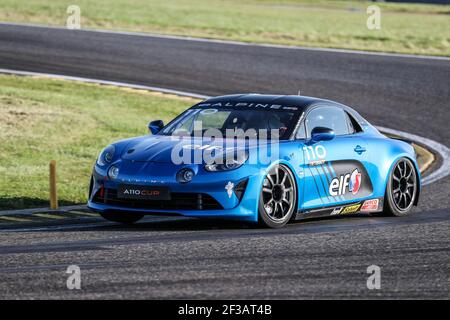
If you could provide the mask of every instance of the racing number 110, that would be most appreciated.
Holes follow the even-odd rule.
[[[323,159],[325,158],[327,153],[325,147],[321,145],[318,145],[314,147],[312,146],[304,146],[303,149],[308,159],[308,160]]]

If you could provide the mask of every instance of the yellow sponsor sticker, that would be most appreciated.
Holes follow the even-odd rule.
[[[355,204],[357,205],[353,205],[345,207],[340,213],[341,214],[347,214],[357,212],[361,206],[361,204]]]

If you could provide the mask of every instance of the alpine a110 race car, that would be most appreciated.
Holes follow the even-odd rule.
[[[291,220],[313,217],[345,215],[365,212],[399,216],[407,215],[418,202],[420,190],[420,175],[414,149],[409,143],[384,136],[352,108],[336,102],[310,97],[248,94],[215,97],[201,102],[188,109],[166,125],[160,120],[150,122],[149,129],[152,134],[115,142],[101,152],[94,167],[90,185],[88,207],[108,220],[132,224],[147,214],[194,217],[235,219],[259,223],[269,227],[281,227]]]

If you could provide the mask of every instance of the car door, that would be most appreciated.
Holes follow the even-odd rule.
[[[343,204],[356,202],[372,194],[372,184],[366,168],[368,164],[368,150],[364,141],[361,128],[355,128],[349,115],[342,107],[331,105],[319,105],[309,108],[304,121],[305,143],[303,147],[304,156],[303,173],[304,171],[303,211],[318,208],[338,206]],[[332,140],[315,142],[311,140],[311,132],[316,127],[323,127],[332,129],[336,135]]]

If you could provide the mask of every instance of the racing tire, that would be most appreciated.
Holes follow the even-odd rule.
[[[411,211],[418,193],[418,187],[417,185],[418,181],[416,169],[412,161],[407,158],[400,158],[394,165],[390,173],[385,194],[385,198],[383,212],[384,216],[397,216],[395,217],[407,216]]]
[[[296,210],[297,200],[297,189],[294,176],[289,168],[283,165],[276,165],[271,167],[264,179],[261,188],[258,207],[258,222],[261,226],[273,228],[280,228],[287,224]]]
[[[138,221],[144,217],[144,215],[142,214],[131,213],[111,212],[103,212],[99,214],[105,219],[109,221],[115,222],[123,224],[130,225]]]

